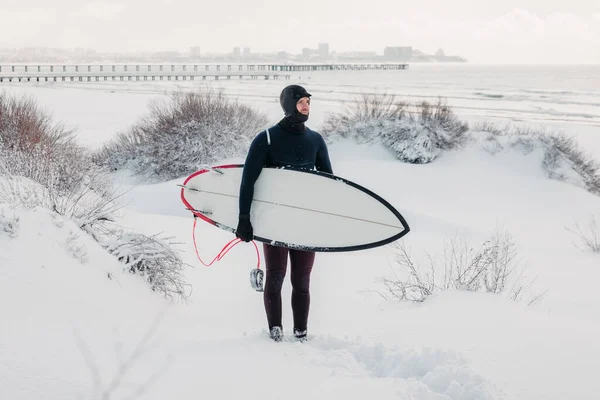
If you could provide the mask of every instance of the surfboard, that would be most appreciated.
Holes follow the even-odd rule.
[[[254,240],[279,246],[310,251],[330,252],[363,250],[387,244],[404,237],[410,230],[407,221],[390,203],[365,187],[339,176],[312,170],[300,170],[277,167],[264,167],[255,185],[250,217],[254,233]],[[243,169],[242,164],[216,166],[198,171],[187,177],[181,186],[181,199],[187,209],[199,218],[221,229],[235,233],[238,224],[239,204],[239,193]]]

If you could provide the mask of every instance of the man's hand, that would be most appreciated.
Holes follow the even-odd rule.
[[[239,220],[238,225],[236,231],[236,237],[239,238],[245,242],[250,242],[253,238],[253,229],[252,225],[250,221],[250,216],[243,214],[239,216]]]

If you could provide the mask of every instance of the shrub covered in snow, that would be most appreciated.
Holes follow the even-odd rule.
[[[80,179],[95,167],[85,150],[75,143],[73,131],[65,129],[61,124],[53,123],[51,116],[39,108],[31,98],[24,97],[18,98],[1,94],[0,100],[0,173],[11,175],[27,177],[52,189],[63,193],[71,190],[79,184]]]
[[[508,126],[500,128],[491,123],[479,123],[470,130],[468,124],[458,119],[454,114],[451,108],[440,100],[434,104],[423,102],[412,105],[398,100],[394,95],[382,94],[366,94],[351,103],[345,111],[333,115],[326,120],[321,131],[330,143],[337,138],[349,138],[359,143],[380,143],[391,150],[400,161],[419,164],[432,162],[445,150],[460,148],[468,143],[480,143],[486,151],[493,153],[508,150],[517,150],[526,154],[538,151],[542,152],[542,166],[548,177],[577,185],[594,194],[600,194],[600,165],[589,156],[579,150],[574,140],[560,133],[551,133],[538,129],[525,129]]]
[[[457,148],[465,144],[467,140],[468,125],[457,118],[450,107],[443,104],[441,100],[434,104],[423,102],[413,105],[396,100],[394,95],[383,94],[365,95],[351,103],[345,111],[330,116],[325,122],[322,132],[329,140],[333,140],[337,137],[351,138],[360,143],[380,142],[394,152],[398,159],[405,162],[421,164],[432,162],[442,151]]]
[[[41,207],[48,209],[71,219],[81,228],[99,221],[114,219],[113,213],[121,207],[115,200],[119,197],[109,176],[89,162],[82,162],[82,164],[91,167],[87,170],[71,171],[71,167],[63,168],[69,162],[64,158],[41,157],[37,158],[17,151],[0,151],[0,202],[32,208]]]
[[[88,228],[87,231],[111,254],[124,264],[128,272],[142,276],[148,283],[152,290],[159,292],[167,298],[179,297],[185,300],[190,294],[191,286],[186,283],[184,273],[185,266],[179,254],[173,247],[178,244],[170,237],[161,237],[157,235],[149,236],[126,230],[116,224],[104,223],[100,225]]]
[[[75,142],[73,132],[65,129],[62,125],[54,123],[49,115],[38,107],[32,99],[11,97],[1,94],[0,99],[0,174],[1,180],[0,201],[32,207],[41,206],[73,219],[82,227],[98,219],[107,218],[114,209],[112,202],[116,197],[109,176],[92,162],[87,151]]]
[[[600,164],[581,151],[573,139],[557,132],[550,133],[539,129],[525,129],[509,126],[501,128],[489,123],[475,125],[473,130],[475,134],[482,142],[485,149],[491,153],[495,153],[509,149],[520,151],[527,154],[540,149],[543,153],[542,165],[548,177],[570,183],[584,188],[591,193],[600,195]]]
[[[184,301],[189,295],[189,288],[184,279],[184,264],[171,239],[145,235],[134,232],[127,232],[119,226],[115,215],[120,207],[111,185],[103,192],[98,192],[88,184],[96,179],[94,177],[71,192],[60,193],[28,178],[16,176],[2,176],[0,168],[0,203],[32,209],[39,207],[50,210],[75,222],[80,229],[90,235],[104,248],[124,264],[124,270],[140,276],[147,281],[151,289],[169,298],[179,295]],[[88,261],[87,250],[79,244],[77,232],[70,232],[67,242],[67,249],[84,264]],[[16,237],[18,229],[18,219],[7,217],[0,211],[0,236],[4,232],[11,237]]]
[[[73,131],[68,130],[60,124],[54,123],[50,115],[39,108],[34,100],[29,97],[18,97],[10,96],[5,93],[0,93],[0,149],[17,150],[26,153],[43,149],[51,153],[59,152],[74,140]]]
[[[157,180],[166,180],[178,178],[190,174],[203,165],[211,164],[220,159],[240,155],[246,150],[252,138],[267,122],[266,116],[255,111],[251,108],[229,99],[221,93],[203,89],[198,92],[175,92],[167,104],[158,102],[151,104],[149,115],[133,127],[129,132],[120,134],[117,138],[103,147],[93,158],[96,162],[113,170],[128,169],[143,178]]]
[[[122,206],[118,201],[121,194],[116,190],[111,177],[106,170],[92,162],[90,154],[73,140],[72,133],[53,123],[48,115],[39,109],[32,100],[10,98],[0,95],[0,204],[30,208],[42,207],[73,221],[83,231],[87,232],[112,254],[125,264],[126,270],[143,276],[153,289],[171,298],[174,293],[186,297],[185,284],[182,277],[183,263],[169,241],[134,233],[124,234],[116,223],[116,213]],[[70,232],[66,248],[84,264],[87,260],[87,250],[79,244],[77,232]],[[3,210],[0,214],[0,234],[6,233],[13,238],[18,232],[18,219],[6,217]]]
[[[437,257],[427,253],[424,260],[413,257],[404,242],[395,242],[392,246],[396,255],[395,277],[381,279],[388,291],[383,297],[419,302],[436,293],[447,289],[503,294],[511,300],[520,301],[532,282],[524,283],[523,278],[523,270],[519,268],[516,261],[517,251],[513,236],[506,232],[495,231],[489,238],[478,246],[473,246],[467,237],[449,239],[444,245],[443,252]],[[539,300],[542,296],[535,296],[528,301],[532,304]]]

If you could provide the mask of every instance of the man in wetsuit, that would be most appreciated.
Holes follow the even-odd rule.
[[[284,167],[302,169],[314,169],[332,174],[332,169],[326,144],[321,135],[305,126],[309,116],[311,95],[300,85],[289,85],[280,93],[280,103],[285,115],[283,119],[267,130],[260,132],[252,142],[245,162],[240,189],[239,204],[239,221],[236,233],[237,237],[247,242],[253,240],[253,231],[250,213],[255,184],[263,167]],[[282,323],[282,306],[281,291],[287,268],[288,254],[290,259],[292,292],[292,307],[294,323],[294,334],[297,339],[302,341],[306,340],[310,299],[309,286],[311,273],[315,257],[315,252],[278,247],[263,243],[266,268],[266,275],[264,293],[264,304],[271,338],[276,341],[281,341],[283,336]]]

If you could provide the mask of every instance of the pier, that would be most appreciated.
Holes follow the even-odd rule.
[[[11,82],[93,82],[108,81],[113,82],[136,81],[174,81],[218,79],[290,79],[292,72],[349,71],[377,71],[404,70],[408,68],[407,64],[368,63],[338,64],[168,64],[164,64],[0,64],[0,83]]]

